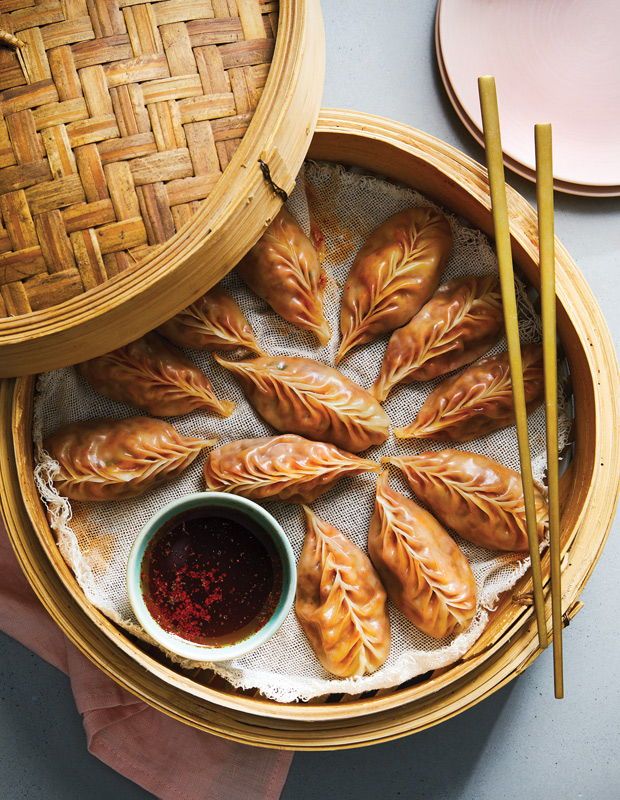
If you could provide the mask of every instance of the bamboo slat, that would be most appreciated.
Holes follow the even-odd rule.
[[[15,52],[0,50],[4,60],[15,60],[14,69],[0,70],[0,269],[0,376],[26,374],[92,357],[131,340],[173,315],[210,288],[209,279],[225,273],[253,244],[282,202],[265,182],[259,167],[260,153],[270,148],[279,154],[282,167],[277,179],[288,190],[306,152],[322,92],[323,38],[318,0],[199,2],[96,0],[85,5],[51,0],[44,4],[21,6],[0,14],[0,24],[10,33],[18,33],[25,45]],[[205,282],[203,266],[206,258],[216,268]],[[16,52],[24,55],[26,70],[19,73]]]
[[[539,654],[533,607],[513,600],[531,591],[530,577],[526,575],[501,601],[480,640],[462,660],[416,684],[350,700],[332,696],[307,704],[279,704],[260,697],[247,696],[212,682],[210,674],[187,674],[127,636],[88,603],[75,579],[60,556],[33,483],[31,433],[34,378],[4,381],[0,388],[0,504],[15,551],[28,578],[49,612],[78,647],[114,680],[161,711],[198,728],[242,743],[302,750],[346,748],[387,741],[435,725],[472,706],[521,673]],[[610,336],[600,311],[584,279],[562,245],[556,241],[558,330],[572,373],[575,408],[575,445],[573,462],[561,480],[561,542],[564,583],[562,614],[568,620],[582,607],[578,599],[602,551],[617,500],[619,455],[608,432],[620,424],[616,398],[620,390],[618,372]],[[487,233],[492,231],[489,191],[484,169],[451,146],[402,124],[350,111],[323,111],[308,155],[378,172],[413,187],[466,218]],[[529,205],[514,191],[508,190],[514,260],[534,287],[539,285],[536,215]],[[549,562],[546,554],[541,565],[545,590],[549,583]]]

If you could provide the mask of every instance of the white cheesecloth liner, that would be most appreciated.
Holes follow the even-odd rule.
[[[36,480],[63,555],[90,601],[119,625],[145,638],[131,611],[125,586],[125,566],[134,537],[153,513],[174,498],[203,489],[201,456],[180,478],[132,501],[84,504],[60,498],[52,483],[56,465],[40,448],[42,438],[64,423],[98,417],[127,417],[141,412],[97,395],[70,367],[39,376],[34,415],[34,438],[37,451]],[[292,611],[277,635],[258,650],[235,661],[207,665],[238,688],[257,688],[267,697],[284,702],[304,700],[328,693],[357,693],[395,686],[427,671],[448,665],[462,656],[479,637],[500,594],[513,586],[530,564],[522,555],[496,553],[455,538],[471,562],[479,591],[478,612],[470,628],[451,640],[437,641],[421,633],[391,605],[392,644],[389,659],[377,672],[360,678],[340,679],[331,677],[319,664]],[[261,346],[270,354],[302,355],[332,364],[339,343],[338,326],[340,291],[355,255],[369,232],[394,212],[413,205],[435,205],[414,190],[334,165],[307,163],[287,204],[304,229],[309,232],[308,196],[326,241],[326,270],[331,277],[326,294],[326,313],[334,333],[328,346],[320,349],[313,338],[282,320],[231,273],[223,282],[247,315]],[[232,375],[218,366],[208,352],[186,351],[189,356],[211,378],[218,396],[236,401],[237,409],[228,420],[200,412],[169,420],[185,435],[218,436],[221,443],[234,439],[270,435],[274,433],[253,411]],[[317,514],[342,530],[365,550],[377,476],[373,474],[343,479],[336,488],[312,504]],[[485,235],[448,213],[454,237],[453,251],[441,282],[464,275],[497,272],[496,257]],[[408,424],[439,380],[395,388],[384,405],[394,427]],[[354,350],[340,365],[342,372],[368,389],[375,380],[388,338]],[[515,428],[510,428],[465,444],[464,449],[484,454],[518,471],[519,467]],[[305,531],[300,507],[272,501],[265,505],[286,530],[297,557],[300,552]],[[540,407],[529,419],[534,477],[541,481],[546,466],[544,409]],[[391,436],[387,442],[364,453],[370,458],[434,450],[453,445],[424,441],[402,441]],[[521,338],[525,343],[539,339],[539,321],[522,285],[518,284]],[[560,450],[568,440],[569,420],[560,397]],[[409,497],[412,493],[396,468],[390,470],[390,484]],[[490,352],[506,349],[503,341]]]

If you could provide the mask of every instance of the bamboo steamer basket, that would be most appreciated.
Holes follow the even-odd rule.
[[[11,541],[25,574],[48,611],[78,648],[117,683],[159,710],[197,728],[241,743],[299,750],[340,749],[385,742],[433,726],[469,708],[523,672],[539,654],[528,575],[503,596],[481,638],[459,662],[392,689],[355,696],[330,695],[305,703],[281,704],[259,697],[256,692],[237,691],[207,670],[184,671],[168,662],[160,653],[128,636],[89,604],[58,551],[32,479],[33,460],[31,434],[34,378],[5,379],[0,390],[0,502]],[[571,370],[575,413],[573,456],[561,479],[562,521],[563,613],[565,624],[583,607],[579,597],[604,547],[618,495],[618,451],[609,432],[620,428],[619,411],[615,402],[620,390],[617,366],[608,329],[590,289],[564,247],[557,241],[557,288],[559,336]],[[308,156],[360,167],[414,187],[490,234],[492,226],[486,170],[453,147],[408,126],[352,111],[326,110],[321,113]],[[508,189],[514,260],[534,287],[538,286],[536,215],[528,203],[513,190]],[[548,621],[550,628],[549,553],[542,558]],[[213,282],[221,275],[213,270]]]
[[[306,154],[319,109],[323,81],[324,45],[319,0],[156,0],[144,3],[129,0],[11,0],[0,4],[0,28],[21,41],[16,51],[0,47],[0,377],[29,374],[85,360],[132,341],[187,306],[205,291],[205,281],[221,278],[249,249],[278,210]]]

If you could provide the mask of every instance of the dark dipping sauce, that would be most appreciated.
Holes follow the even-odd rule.
[[[153,537],[144,554],[141,571],[141,588],[148,610],[160,627],[187,640],[204,645],[218,646],[236,643],[255,633],[267,623],[277,607],[282,591],[282,563],[272,540],[262,529],[243,516],[227,510],[201,508],[174,517]]]

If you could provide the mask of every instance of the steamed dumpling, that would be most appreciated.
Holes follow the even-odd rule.
[[[77,369],[97,392],[114,400],[132,405],[156,416],[178,416],[201,408],[227,418],[235,408],[234,402],[218,399],[207,376],[176,349],[155,333],[151,333],[127,345],[111,352],[78,365]]]
[[[312,441],[293,434],[250,439],[230,442],[210,451],[204,470],[205,481],[207,490],[236,493],[255,500],[275,499],[292,502],[311,502],[329,490],[343,477],[357,475],[363,472],[378,472],[381,468],[376,462],[364,459],[343,451],[331,444]]]
[[[372,395],[332,367],[310,359],[299,357],[263,357],[246,361],[231,362],[216,356],[216,361],[241,379],[246,397],[263,419],[278,431],[295,433],[320,441],[328,441],[349,452],[358,452],[386,441],[389,431],[389,418]]]
[[[386,593],[367,555],[335,527],[317,517],[309,508],[305,507],[307,533],[298,565],[297,596],[295,606],[296,614],[312,648],[326,670],[339,677],[361,676],[375,671],[387,660],[390,647],[390,628],[386,605]]]
[[[368,540],[369,554],[381,578],[391,600],[414,625],[429,636],[440,639],[459,632],[468,627],[476,613],[476,583],[468,560],[450,536],[431,514],[406,497],[390,488],[387,473],[383,473],[378,480],[375,509],[371,522]]]
[[[464,451],[447,449],[437,452],[429,452],[407,457],[393,457],[382,460],[401,469],[414,492],[446,526],[473,543],[491,549],[506,551],[525,551],[529,549],[526,523],[524,498],[520,474],[509,468],[482,455]],[[535,498],[538,539],[543,540],[548,515],[546,501],[541,491],[535,486]]]
[[[72,423],[59,429],[46,438],[42,446],[60,466],[53,479],[59,493],[73,500],[86,501],[106,501],[136,497],[164,482],[175,478],[193,462],[203,448],[212,445],[215,441],[183,436],[171,425],[163,421],[146,417],[134,417],[120,420],[101,419]]]
[[[373,394],[383,402],[395,385],[430,380],[464,366],[482,355],[498,341],[503,329],[503,317],[500,288],[496,276],[470,276],[463,279],[455,280],[442,285],[409,323],[392,334],[385,353],[380,374],[373,388]]]
[[[449,223],[443,214],[428,207],[416,207],[397,213],[378,226],[370,235],[356,257],[344,287],[340,317],[341,343],[336,359],[336,364],[354,347],[368,342],[407,323],[435,291],[450,254],[452,239]]]
[[[178,346],[203,350],[213,350],[230,351],[241,348],[259,355],[264,354],[255,338],[252,328],[235,300],[221,288],[215,287],[158,328],[159,333]]]
[[[287,209],[283,207],[264,234],[238,265],[237,272],[253,292],[266,301],[276,313],[296,327],[312,332],[322,345],[326,345],[332,335],[323,310],[323,296],[327,279],[316,251],[311,242]]]
[[[515,423],[514,407],[508,353],[504,352],[498,355],[483,358],[460,373],[443,381],[427,398],[416,418],[409,426],[394,430],[395,435],[400,438],[420,438],[463,442],[480,437]],[[523,371],[526,403],[528,414],[539,406],[544,396],[544,380],[542,350],[539,344],[525,346],[522,350]]]

